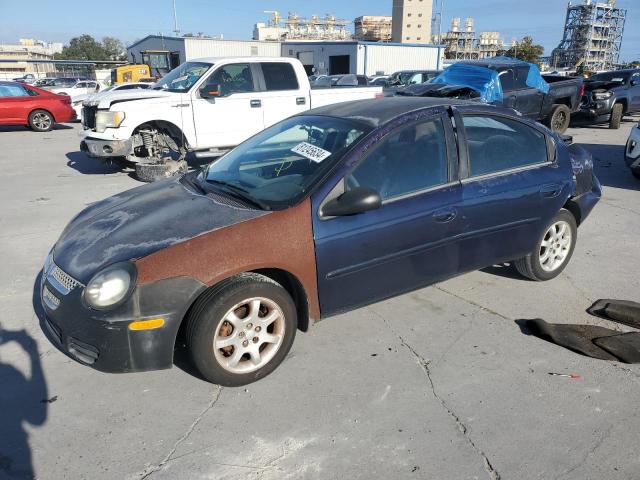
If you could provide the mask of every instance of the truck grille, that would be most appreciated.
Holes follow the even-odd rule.
[[[83,124],[85,129],[95,129],[95,120],[96,118],[97,106],[84,106],[82,113]]]

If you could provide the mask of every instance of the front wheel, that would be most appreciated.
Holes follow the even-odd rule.
[[[619,129],[624,115],[624,104],[618,103],[613,106],[610,119],[609,126],[610,129]]]
[[[292,346],[295,337],[297,322],[296,307],[290,295],[280,284],[259,274],[246,273],[223,282],[203,295],[192,308],[187,320],[186,339],[192,361],[202,376],[210,382],[224,386],[242,386],[253,382],[273,372],[284,359]]]
[[[567,210],[563,209],[556,216],[538,241],[533,251],[526,256],[513,263],[520,274],[532,280],[539,281],[546,281],[555,278],[562,272],[569,262],[572,256],[577,238],[577,224],[573,215]]]

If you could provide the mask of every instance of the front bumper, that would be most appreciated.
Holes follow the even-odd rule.
[[[121,157],[133,154],[133,143],[132,139],[122,140],[109,140],[97,139],[89,137],[85,137],[80,144],[80,149],[89,156],[94,158],[117,157]]]
[[[86,306],[82,298],[83,290],[82,284],[65,293],[51,273],[43,272],[40,288],[40,299],[44,313],[43,323],[45,332],[50,340],[58,349],[78,362],[104,372],[119,373],[166,369],[172,366],[175,341],[181,322],[192,302],[207,287],[196,280],[182,277],[136,287],[128,301],[114,310],[106,311],[95,311]],[[162,318],[166,321],[160,329],[134,331],[129,329],[129,324],[133,321]]]
[[[632,171],[636,172],[640,172],[640,127],[635,127],[626,145],[625,150],[625,163]]]

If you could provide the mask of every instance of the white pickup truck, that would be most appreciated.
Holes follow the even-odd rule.
[[[84,103],[81,149],[90,156],[100,158],[124,157],[129,161],[138,163],[137,170],[140,175],[141,166],[168,175],[187,166],[183,161],[185,153],[193,151],[213,156],[219,155],[264,129],[288,117],[309,109],[335,103],[383,96],[382,87],[335,88],[312,90],[305,71],[299,60],[290,58],[204,58],[183,63],[156,83],[151,89],[109,93],[98,100]]]

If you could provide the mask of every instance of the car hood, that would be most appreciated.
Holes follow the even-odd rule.
[[[99,109],[107,109],[115,103],[127,102],[128,101],[161,98],[170,98],[180,94],[161,90],[141,89],[135,89],[133,90],[118,91],[110,92],[105,92],[102,97],[100,94],[88,101],[93,105],[97,104]]]
[[[584,82],[586,92],[587,91],[602,90],[611,90],[617,88],[625,86],[619,82],[595,81],[588,81],[588,80]]]
[[[176,178],[135,188],[93,204],[78,214],[66,227],[54,247],[54,260],[59,267],[85,285],[94,274],[110,264],[137,259],[202,234],[260,217],[270,213],[266,211],[239,208],[221,203],[208,196],[194,192]]]

